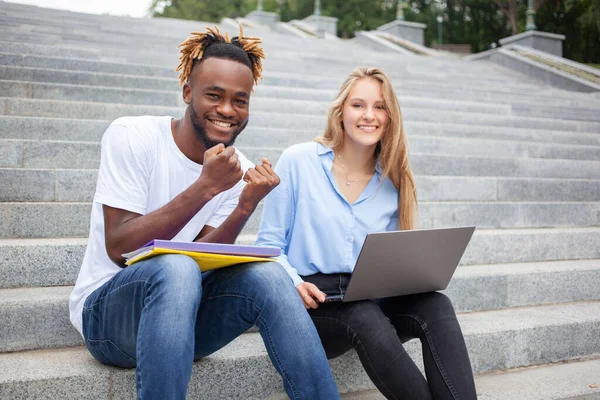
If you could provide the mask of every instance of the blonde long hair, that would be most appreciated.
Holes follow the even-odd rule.
[[[326,129],[323,136],[315,138],[316,141],[337,151],[342,146],[344,138],[344,129],[342,119],[342,115],[344,104],[355,82],[362,79],[371,78],[379,81],[382,85],[383,96],[388,116],[388,121],[381,139],[376,150],[383,175],[382,180],[388,177],[399,193],[398,215],[399,213],[399,229],[404,230],[415,229],[417,217],[417,199],[415,183],[409,164],[408,153],[408,143],[403,127],[401,112],[398,100],[389,78],[380,68],[373,68],[359,67],[352,72],[342,85],[338,94],[329,109]]]

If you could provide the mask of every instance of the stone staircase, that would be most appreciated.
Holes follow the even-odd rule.
[[[254,162],[266,155],[274,164],[284,147],[309,140],[323,131],[326,109],[346,75],[357,65],[378,65],[389,73],[399,94],[419,192],[421,228],[474,225],[478,228],[447,291],[456,306],[470,352],[480,399],[600,399],[600,348],[600,100],[587,94],[563,91],[530,83],[524,77],[490,63],[377,52],[353,42],[306,39],[274,33],[265,28],[247,32],[263,36],[267,55],[264,78],[253,94],[250,123],[235,145]],[[178,59],[177,45],[193,30],[201,30],[210,23],[168,20],[143,20],[81,14],[0,2],[0,325],[0,399],[134,398],[134,371],[102,366],[82,348],[82,339],[69,322],[67,302],[85,249],[103,131],[114,118],[127,115],[182,115],[183,105],[174,68]],[[215,354],[195,364],[189,398],[231,398],[250,399],[281,398],[282,386],[257,333],[247,333]],[[379,399],[354,353],[330,361],[341,392],[348,399]],[[239,242],[251,243],[258,228],[260,208],[247,225]],[[407,350],[419,361],[419,345],[409,341]]]

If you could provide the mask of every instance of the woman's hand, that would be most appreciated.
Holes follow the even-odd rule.
[[[314,309],[318,308],[318,303],[325,302],[326,294],[320,291],[317,286],[308,282],[304,282],[296,286],[296,288],[303,302],[306,309],[310,308]]]

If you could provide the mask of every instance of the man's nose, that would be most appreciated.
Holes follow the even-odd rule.
[[[218,113],[224,116],[225,117],[230,117],[234,116],[234,109],[232,105],[229,101],[224,101],[218,105],[216,109]]]

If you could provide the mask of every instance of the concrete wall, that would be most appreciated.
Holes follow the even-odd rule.
[[[418,44],[424,46],[424,29],[426,28],[426,24],[415,23],[397,20],[381,26],[376,30],[383,32],[391,34],[401,38]]]
[[[545,32],[533,31],[527,31],[527,32],[502,39],[498,42],[503,46],[511,44],[519,45],[536,49],[562,58],[562,43],[565,38],[564,35],[553,34]]]
[[[338,19],[333,17],[329,17],[312,15],[302,20],[309,24],[314,26],[318,36],[320,37],[319,31],[323,31],[333,36],[337,36],[337,23]]]
[[[280,21],[280,17],[277,13],[260,11],[253,11],[246,16],[246,18],[256,23],[273,27]]]
[[[584,92],[593,92],[599,90],[590,84],[581,81],[574,76],[569,75],[553,69],[533,62],[507,50],[501,50],[490,55],[488,59],[495,63],[506,67],[510,69],[521,73],[539,82],[563,89]]]

